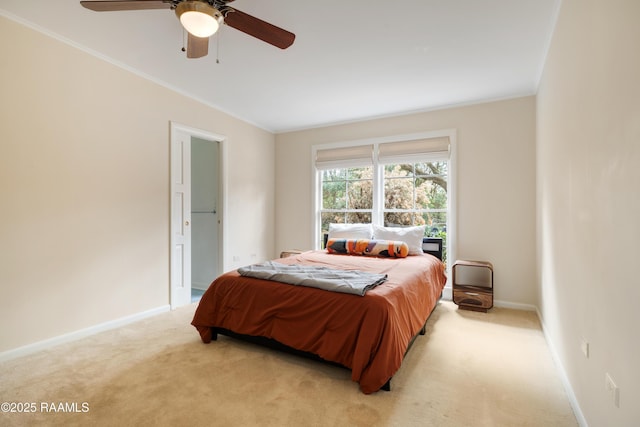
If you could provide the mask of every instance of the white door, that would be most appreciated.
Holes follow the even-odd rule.
[[[190,155],[191,135],[177,126],[172,125],[171,140],[171,299],[171,307],[175,308],[190,303],[191,297],[191,194],[190,188],[191,184]]]
[[[218,176],[219,180],[219,205],[214,209],[218,228],[217,241],[217,255],[216,266],[224,266],[224,247],[225,229],[223,221],[226,204],[226,180],[224,167],[226,155],[225,137],[171,122],[170,155],[171,178],[170,216],[170,301],[172,309],[191,303],[192,268],[191,264],[192,258],[191,175],[191,150],[192,136],[210,141],[218,141],[220,145],[220,155]]]

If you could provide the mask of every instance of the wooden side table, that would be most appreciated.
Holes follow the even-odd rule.
[[[452,267],[453,302],[461,309],[486,312],[493,307],[493,267],[490,262],[482,261],[456,260]]]
[[[300,254],[304,251],[301,250],[294,249],[290,250],[285,250],[280,253],[280,258],[284,258]]]

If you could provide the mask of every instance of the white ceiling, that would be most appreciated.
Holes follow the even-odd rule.
[[[78,0],[0,0],[0,13],[86,50],[269,131],[280,132],[480,102],[534,94],[538,85],[560,0],[342,0],[305,1],[301,0],[236,0],[230,6],[295,33],[297,39],[289,49],[281,50],[227,26],[210,39],[209,56],[199,59],[187,59],[182,51],[183,32],[173,10],[94,12],[81,7]]]

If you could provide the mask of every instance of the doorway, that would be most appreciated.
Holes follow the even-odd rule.
[[[171,249],[170,300],[172,308],[192,303],[192,297],[197,298],[220,273],[223,262],[223,242],[224,238],[223,215],[225,199],[223,165],[224,137],[171,122]]]
[[[191,142],[191,246],[191,303],[196,302],[219,272],[218,261],[218,244],[219,240],[218,219],[219,179],[218,175],[219,167],[219,142],[192,137]]]

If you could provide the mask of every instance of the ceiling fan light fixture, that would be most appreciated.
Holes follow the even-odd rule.
[[[183,1],[177,5],[175,11],[183,27],[194,36],[203,38],[212,36],[218,29],[223,20],[222,14],[215,8],[206,2],[200,1]]]

